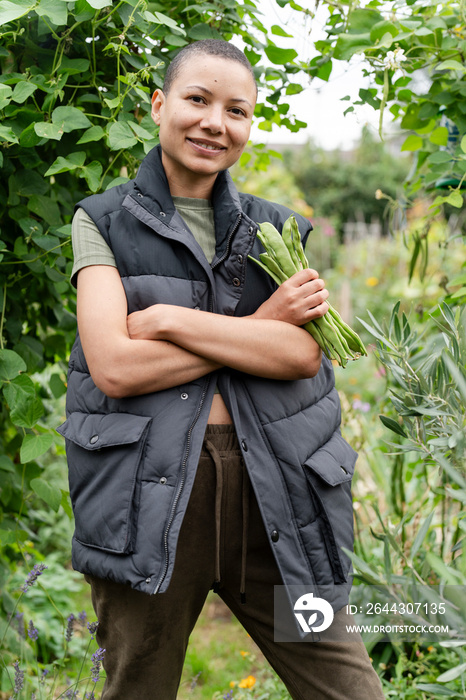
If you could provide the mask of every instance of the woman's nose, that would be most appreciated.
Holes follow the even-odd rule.
[[[201,121],[200,126],[205,129],[209,130],[211,133],[216,134],[223,133],[225,129],[224,116],[223,110],[220,106],[218,107],[213,105],[205,112]]]

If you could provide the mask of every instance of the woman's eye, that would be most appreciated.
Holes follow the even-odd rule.
[[[235,107],[230,110],[233,114],[241,116],[245,116],[245,114],[243,110],[239,108]]]
[[[192,95],[194,96],[190,96],[189,99],[194,102],[199,104],[205,102],[204,98],[198,95]]]

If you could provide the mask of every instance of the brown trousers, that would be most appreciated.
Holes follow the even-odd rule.
[[[107,677],[101,700],[176,700],[189,637],[214,581],[219,578],[218,594],[239,620],[281,678],[294,700],[384,700],[381,685],[362,642],[341,643],[315,642],[278,643],[274,641],[274,585],[283,585],[254,495],[248,488],[248,480],[236,436],[231,426],[208,426],[194,487],[181,529],[173,574],[167,592],[153,596],[135,591],[128,586],[89,577],[94,608],[99,621],[97,639],[100,646],[106,649],[104,664]],[[352,618],[343,610],[336,614],[333,625],[351,623]],[[240,590],[245,584],[246,603],[241,602]],[[243,536],[243,525],[247,525],[247,543]],[[247,544],[247,561],[243,562]]]

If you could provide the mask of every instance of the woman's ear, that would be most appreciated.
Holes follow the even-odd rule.
[[[160,112],[165,100],[165,97],[161,89],[157,89],[152,96],[152,101],[151,116],[153,120],[156,125],[160,125]]]

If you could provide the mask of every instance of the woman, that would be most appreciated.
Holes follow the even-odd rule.
[[[75,259],[73,277],[78,289],[78,336],[70,358],[66,423],[59,429],[67,439],[71,494],[76,520],[72,565],[88,577],[99,622],[98,641],[106,650],[104,700],[140,698],[175,699],[188,639],[209,590],[214,588],[257,642],[295,698],[381,698],[380,684],[361,642],[349,645],[274,642],[273,586],[315,584],[337,612],[347,603],[349,561],[340,546],[352,547],[351,476],[356,456],[339,433],[340,410],[331,366],[302,324],[327,312],[325,285],[315,270],[302,270],[278,289],[247,256],[261,252],[256,235],[259,222],[270,221],[280,229],[290,210],[237,192],[228,173],[248,142],[257,91],[252,69],[243,53],[227,42],[207,40],[186,46],[169,66],[163,88],[152,95],[152,118],[159,127],[160,145],[146,156],[134,181],[80,201],[73,224]],[[309,222],[298,216],[303,240],[309,232]]]

